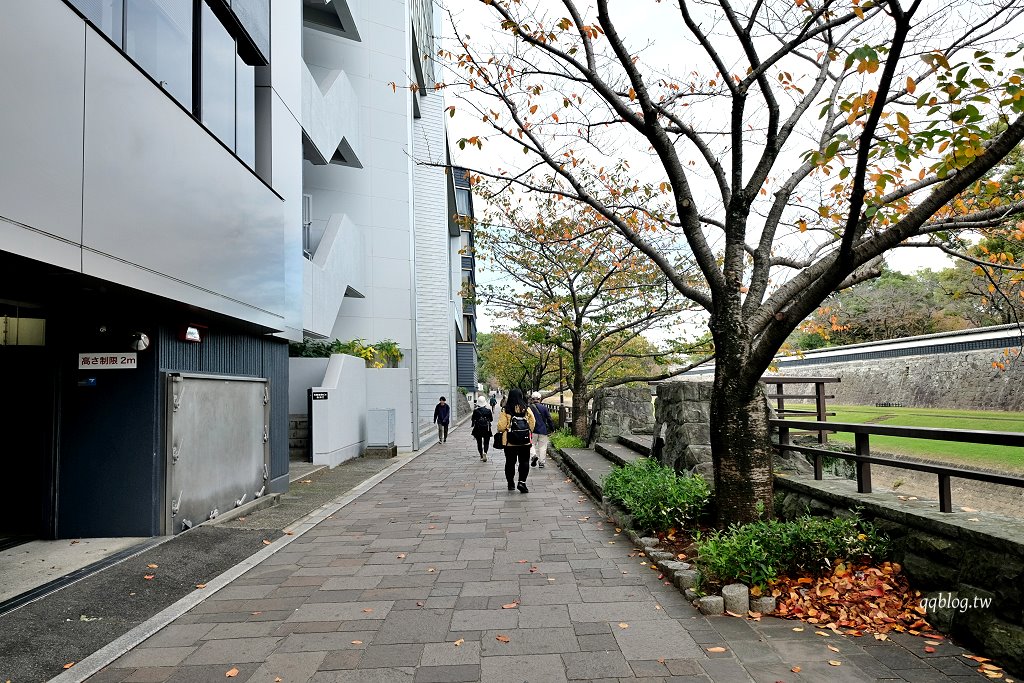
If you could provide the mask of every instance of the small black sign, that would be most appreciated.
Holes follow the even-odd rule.
[[[323,391],[321,392],[312,392],[312,400],[328,400],[328,392]]]

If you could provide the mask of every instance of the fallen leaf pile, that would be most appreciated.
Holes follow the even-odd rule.
[[[886,562],[877,566],[837,564],[832,574],[816,578],[782,578],[771,591],[778,599],[777,616],[798,619],[837,631],[841,629],[849,635],[860,635],[864,632],[883,633],[890,631],[908,632],[913,635],[933,632],[932,628],[924,619],[925,610],[920,605],[920,593],[911,590],[899,564]]]

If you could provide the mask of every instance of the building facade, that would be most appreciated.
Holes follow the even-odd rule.
[[[452,179],[442,166],[447,157],[442,98],[434,89],[429,57],[439,23],[428,0],[37,0],[0,5],[0,316],[0,374],[6,382],[0,403],[5,479],[17,482],[0,523],[0,547],[12,539],[176,534],[240,504],[288,487],[289,341],[305,337],[396,341],[405,352],[408,392],[401,397],[412,434],[429,425],[436,397],[456,392],[456,344],[466,338],[459,288],[459,232],[451,217]]]
[[[391,339],[402,349],[410,380],[400,415],[409,415],[414,450],[432,431],[433,408],[441,395],[446,397],[460,416],[466,407],[457,397],[456,347],[465,336],[461,296],[460,230],[454,218],[453,175],[446,170],[448,146],[442,93],[434,89],[433,58],[441,21],[430,0],[355,2],[304,0],[302,33],[304,248],[305,256],[303,331],[308,338],[358,340],[371,344]],[[342,439],[350,458],[365,435],[356,434]]]

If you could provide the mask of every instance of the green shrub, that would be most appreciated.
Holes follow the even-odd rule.
[[[613,502],[620,504],[628,510],[638,528],[646,530],[663,531],[682,527],[699,516],[707,504],[710,493],[708,485],[700,475],[680,476],[672,468],[664,466],[650,458],[642,458],[623,467],[616,467],[605,479],[603,485],[603,495]]]
[[[344,354],[362,358],[370,368],[397,367],[398,363],[403,359],[404,355],[397,343],[389,338],[368,346],[364,339],[355,339],[345,342],[336,339],[332,341],[305,338],[300,342],[289,342],[289,357],[327,358],[334,354]]]
[[[585,442],[571,432],[568,425],[550,434],[549,442],[557,448],[586,448]]]
[[[821,518],[806,515],[791,521],[765,520],[734,526],[697,540],[698,552],[697,562],[703,572],[714,580],[724,583],[737,581],[763,588],[784,574],[795,575],[809,574],[818,575],[829,570],[836,561],[849,560],[856,561],[885,559],[889,552],[888,539],[871,524],[856,517]]]

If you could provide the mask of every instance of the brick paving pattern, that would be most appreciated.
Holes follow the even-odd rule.
[[[92,683],[237,681],[330,683],[467,681],[552,683],[560,681],[793,681],[924,681],[934,683],[981,678],[960,655],[962,649],[944,643],[925,655],[922,639],[909,637],[882,642],[871,638],[819,637],[809,625],[768,618],[755,622],[729,617],[703,617],[638,557],[629,557],[634,547],[554,465],[530,471],[528,495],[506,490],[501,452],[480,463],[467,428],[459,428],[444,445],[436,446],[89,679]]]

